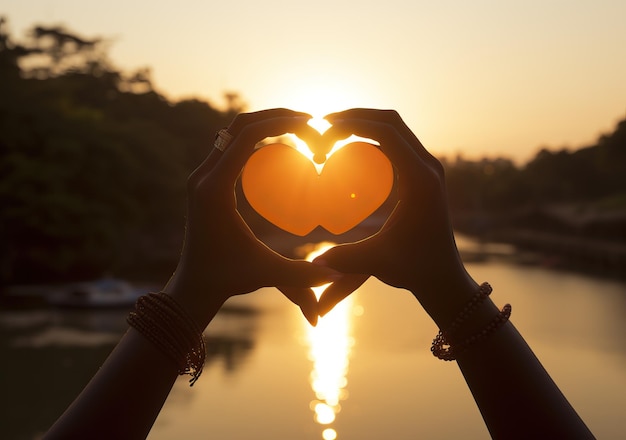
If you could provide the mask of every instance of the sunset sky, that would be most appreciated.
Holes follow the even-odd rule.
[[[357,106],[397,109],[426,146],[436,154],[454,155],[459,152],[468,157],[505,155],[522,162],[532,157],[541,146],[575,148],[593,143],[600,133],[612,130],[617,121],[626,117],[626,4],[625,0],[530,0],[519,2],[490,0],[427,2],[412,0],[361,1],[231,0],[216,1],[186,0],[158,2],[143,0],[80,1],[76,0],[4,0],[0,13],[8,17],[11,33],[20,39],[32,24],[62,24],[86,37],[104,36],[112,40],[110,55],[114,63],[125,70],[151,66],[156,88],[171,99],[198,96],[221,106],[224,91],[238,91],[253,110],[280,106],[320,114]]]

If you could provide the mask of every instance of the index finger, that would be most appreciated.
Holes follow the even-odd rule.
[[[327,130],[328,135],[332,137],[335,136],[339,138],[345,137],[351,134],[375,140],[380,143],[380,148],[391,161],[394,166],[399,170],[401,175],[411,175],[415,170],[416,163],[422,163],[421,159],[404,137],[391,125],[377,120],[365,119],[343,119],[339,120],[335,120],[335,124]]]
[[[284,108],[274,108],[248,113],[241,113],[236,116],[228,127],[228,132],[234,136],[235,136],[247,125],[273,118],[290,117],[301,117],[309,119],[312,117],[309,113],[299,112]]]
[[[314,136],[316,132],[313,128],[307,125],[308,117],[296,116],[298,117],[275,117],[246,125],[241,130],[233,139],[230,146],[223,154],[214,171],[224,173],[225,176],[234,183],[254,150],[256,144],[265,138],[270,137],[279,136],[288,133],[300,134],[304,137],[309,136]]]
[[[240,113],[232,121],[227,130],[230,135],[234,136],[238,134],[245,125],[271,118],[284,117],[300,117],[310,119],[312,116],[306,113],[293,111],[285,108],[275,108],[249,113]],[[223,153],[223,149],[212,148],[205,159],[193,172],[190,177],[190,181],[196,181],[209,173],[215,166],[220,159]]]
[[[358,119],[367,120],[375,122],[383,122],[391,125],[405,138],[409,141],[413,148],[419,156],[432,166],[440,167],[440,162],[429,152],[426,149],[417,137],[405,123],[397,111],[393,110],[385,110],[362,108],[355,108],[339,112],[330,114],[325,117],[329,122],[334,123],[339,120],[346,119]]]

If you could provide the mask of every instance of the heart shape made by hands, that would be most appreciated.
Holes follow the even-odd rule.
[[[360,223],[380,207],[390,194],[393,184],[393,168],[389,160],[376,146],[363,142],[354,142],[342,147],[328,158],[319,174],[311,161],[294,148],[283,144],[273,144],[262,147],[253,154],[246,163],[241,178],[244,195],[254,210],[270,222],[282,229],[296,235],[305,236],[319,225],[336,235],[346,232]]]

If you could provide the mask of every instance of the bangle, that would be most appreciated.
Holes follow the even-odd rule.
[[[486,337],[495,331],[507,322],[510,317],[512,308],[510,304],[506,304],[500,312],[482,330],[460,342],[454,341],[454,334],[458,328],[478,307],[492,292],[492,287],[486,282],[481,284],[478,291],[454,320],[446,331],[440,330],[434,339],[431,348],[433,355],[442,360],[447,361],[455,360],[458,354],[463,352],[470,346]]]
[[[151,342],[177,365],[179,375],[188,374],[192,376],[189,382],[192,387],[202,373],[206,355],[205,345],[201,330],[186,311],[170,296],[161,292],[141,296],[136,302],[134,310],[130,312],[127,318],[128,324],[134,328]]]

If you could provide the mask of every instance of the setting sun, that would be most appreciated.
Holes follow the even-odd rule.
[[[293,134],[287,134],[297,150],[311,161],[314,165],[319,175],[323,167],[324,163],[319,163],[314,160],[314,153],[304,140]],[[349,143],[359,142],[363,142],[378,146],[380,146],[379,142],[375,140],[354,135],[350,135],[349,137],[337,141],[330,150],[326,156],[328,158],[337,151]],[[312,127],[321,134],[323,134],[333,125],[321,116],[314,115],[308,122],[308,125]]]
[[[317,121],[322,121],[322,127],[325,123],[323,118],[329,114],[364,104],[364,97],[363,88],[359,86],[359,82],[352,74],[353,70],[341,65],[340,60],[332,58],[325,63],[318,60],[302,60],[288,78],[281,77],[281,86],[272,89],[272,98],[291,109],[308,113]]]
[[[322,134],[331,127],[331,125],[327,120],[322,117],[317,115],[313,115],[313,118],[308,121],[308,124]]]

